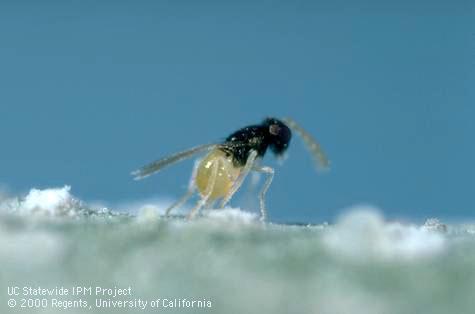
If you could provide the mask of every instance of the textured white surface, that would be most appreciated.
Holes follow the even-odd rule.
[[[0,279],[3,286],[33,284],[46,287],[84,285],[131,286],[135,297],[151,300],[162,297],[211,299],[214,308],[199,311],[209,313],[321,313],[325,314],[352,313],[421,313],[473,313],[475,284],[475,240],[473,224],[445,226],[434,219],[422,226],[386,221],[375,208],[360,206],[350,208],[335,224],[314,226],[298,226],[261,224],[256,215],[237,209],[205,211],[199,219],[189,222],[180,218],[166,219],[160,215],[162,204],[153,201],[154,206],[136,206],[137,215],[117,215],[108,210],[91,208],[72,196],[69,186],[55,189],[33,190],[21,198],[3,197],[0,203]],[[62,311],[31,309],[27,313],[58,313]],[[109,311],[113,313],[146,313],[138,310]],[[8,296],[4,292],[0,297],[0,304],[6,304]],[[174,309],[174,313],[192,313],[190,309]],[[67,313],[83,313],[83,310],[70,309]],[[1,313],[10,313],[4,308]],[[90,313],[104,313],[98,310]]]

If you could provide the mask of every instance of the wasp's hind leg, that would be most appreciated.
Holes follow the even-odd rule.
[[[197,204],[190,212],[187,216],[188,221],[189,220],[195,217],[195,216],[201,208],[207,204],[211,201],[212,201],[210,198],[213,192],[215,185],[217,176],[221,161],[220,161],[213,163],[213,168],[211,169],[211,173],[208,182],[207,186],[205,190],[204,197],[203,195]]]
[[[219,208],[224,208],[228,202],[229,202],[232,197],[238,190],[241,186],[254,165],[254,163],[257,157],[257,151],[253,150],[252,150],[248,157],[245,165],[239,176],[236,180],[232,187],[228,192],[221,202]]]
[[[266,220],[267,216],[267,212],[265,204],[265,196],[273,180],[274,174],[274,169],[270,167],[265,166],[263,167],[255,167],[251,170],[262,173],[267,174],[267,178],[261,191],[259,194],[260,207],[261,215],[260,219],[263,223]]]
[[[194,165],[191,177],[188,185],[187,192],[177,201],[167,208],[165,215],[166,217],[170,217],[170,212],[175,208],[180,207],[189,200],[189,199],[193,194],[194,193],[196,188],[195,181],[199,164],[199,160],[197,160]]]

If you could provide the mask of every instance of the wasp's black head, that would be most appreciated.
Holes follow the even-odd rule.
[[[273,118],[266,118],[262,124],[262,126],[266,128],[268,133],[269,146],[273,153],[280,155],[284,153],[288,147],[291,139],[291,131],[287,125],[281,121],[277,119]]]
[[[222,146],[221,149],[233,157],[233,160],[237,166],[244,166],[251,150],[255,150],[259,157],[263,157],[269,147],[275,155],[280,155],[284,153],[288,147],[291,137],[291,132],[288,126],[278,119],[270,118],[266,118],[261,124],[248,126],[236,131],[227,137]]]

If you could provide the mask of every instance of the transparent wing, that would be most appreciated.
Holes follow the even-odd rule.
[[[291,129],[297,133],[302,139],[304,141],[305,145],[314,159],[316,163],[318,170],[324,170],[329,169],[330,162],[326,156],[319,143],[305,130],[292,119],[290,118],[284,118],[283,120],[287,125]]]
[[[161,170],[166,167],[189,158],[196,154],[206,151],[208,151],[218,146],[218,144],[204,144],[166,157],[153,162],[131,173],[135,180],[139,180],[147,177]]]

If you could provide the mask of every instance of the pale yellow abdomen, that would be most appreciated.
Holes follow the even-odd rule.
[[[195,180],[198,190],[203,197],[205,197],[207,189],[212,182],[210,182],[213,176],[213,169],[217,167],[215,178],[215,181],[210,192],[209,200],[213,200],[222,198],[226,195],[233,185],[240,173],[240,168],[234,167],[231,155],[226,157],[226,153],[219,149],[213,149],[204,159],[200,161]]]

